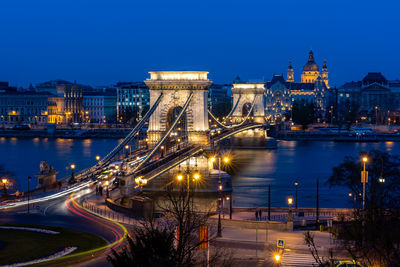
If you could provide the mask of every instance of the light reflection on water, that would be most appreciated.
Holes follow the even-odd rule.
[[[27,190],[27,176],[33,176],[40,171],[40,161],[45,160],[59,172],[58,177],[64,177],[68,173],[67,168],[71,163],[75,163],[78,170],[88,167],[96,163],[95,156],[98,155],[105,156],[112,148],[116,146],[119,140],[113,139],[67,139],[59,138],[55,139],[49,138],[0,138],[0,163],[8,171],[15,173],[20,190]],[[32,179],[32,187],[36,187],[36,179]]]
[[[354,143],[294,141],[280,141],[277,150],[240,150],[234,151],[237,157],[246,162],[239,172],[232,178],[233,188],[233,201],[235,206],[267,206],[267,190],[269,183],[271,186],[271,205],[285,207],[287,197],[295,195],[294,181],[299,181],[298,192],[298,206],[315,207],[316,203],[316,179],[319,179],[320,189],[320,207],[352,207],[352,200],[348,198],[348,189],[337,187],[330,188],[326,183],[332,172],[332,168],[342,162],[345,156],[357,156],[359,152],[373,149],[377,149],[399,155],[400,153],[400,143],[389,142],[375,143]]]
[[[357,156],[360,151],[366,150],[377,149],[400,155],[400,143],[392,142],[370,143],[311,142],[279,141],[277,150],[235,150],[233,156],[242,162],[239,172],[232,178],[233,186],[233,203],[237,206],[267,206],[267,186],[271,184],[271,194],[272,206],[286,206],[286,197],[295,195],[294,181],[298,181],[299,206],[315,207],[316,178],[320,180],[320,207],[352,207],[352,202],[347,196],[348,190],[344,188],[329,188],[325,183],[331,174],[332,168],[340,163],[345,156]],[[109,139],[83,139],[19,138],[1,138],[0,140],[0,164],[4,165],[5,169],[16,174],[21,189],[26,191],[27,183],[27,176],[33,176],[39,172],[40,161],[45,160],[59,172],[58,177],[63,177],[70,171],[65,168],[74,162],[77,166],[77,170],[88,167],[96,163],[95,155],[105,156],[121,140]]]

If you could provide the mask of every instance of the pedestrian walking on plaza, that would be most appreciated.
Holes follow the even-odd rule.
[[[256,220],[258,220],[258,211],[256,211],[255,214]]]
[[[261,222],[262,219],[262,210],[260,210],[259,213],[259,218]]]

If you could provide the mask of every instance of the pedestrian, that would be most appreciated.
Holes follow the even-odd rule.
[[[258,211],[256,211],[255,214],[256,220],[258,220]]]
[[[96,195],[98,195],[99,191],[98,185],[96,185]]]
[[[262,210],[259,211],[259,217],[261,221],[262,219]]]

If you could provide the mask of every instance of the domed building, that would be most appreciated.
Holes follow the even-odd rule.
[[[315,61],[313,51],[310,51],[307,63],[304,65],[301,76],[301,82],[295,82],[294,75],[294,71],[291,60],[289,63],[286,81],[282,75],[274,75],[270,81],[266,82],[265,107],[265,112],[269,120],[272,121],[280,120],[285,114],[290,113],[291,108],[294,101],[303,101],[314,104],[320,116],[323,117],[326,111],[328,88],[329,90],[328,75],[328,70],[325,61],[321,71]]]
[[[316,63],[314,57],[314,56],[312,49],[309,53],[309,57],[307,63],[304,65],[301,76],[301,82],[304,83],[314,83],[317,79],[319,76],[325,83],[327,88],[329,88],[328,75],[328,70],[326,65],[326,61],[324,61],[324,65],[323,66],[321,74],[319,68],[319,67]],[[288,71],[289,73],[289,68]]]

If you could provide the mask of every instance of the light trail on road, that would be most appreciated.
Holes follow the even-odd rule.
[[[80,260],[85,261],[93,258],[95,253],[102,252],[100,251],[107,250],[104,252],[109,252],[112,250],[118,250],[118,246],[125,240],[128,235],[128,232],[125,226],[113,220],[100,215],[89,210],[80,205],[76,200],[80,198],[81,194],[72,193],[65,201],[66,208],[76,215],[84,218],[102,226],[111,231],[114,237],[114,242],[101,247],[90,250],[68,255],[57,259],[58,260],[71,259],[77,257],[81,257]],[[106,223],[106,222],[112,223],[110,225]]]
[[[29,200],[29,204],[39,203],[45,201],[54,200],[58,198],[63,197],[86,188],[90,186],[90,182],[85,182],[85,183],[69,188],[63,191],[52,194],[51,195],[38,198]],[[16,208],[21,207],[28,204],[28,200],[24,200],[19,202],[9,203],[0,206],[0,210],[3,209]]]

